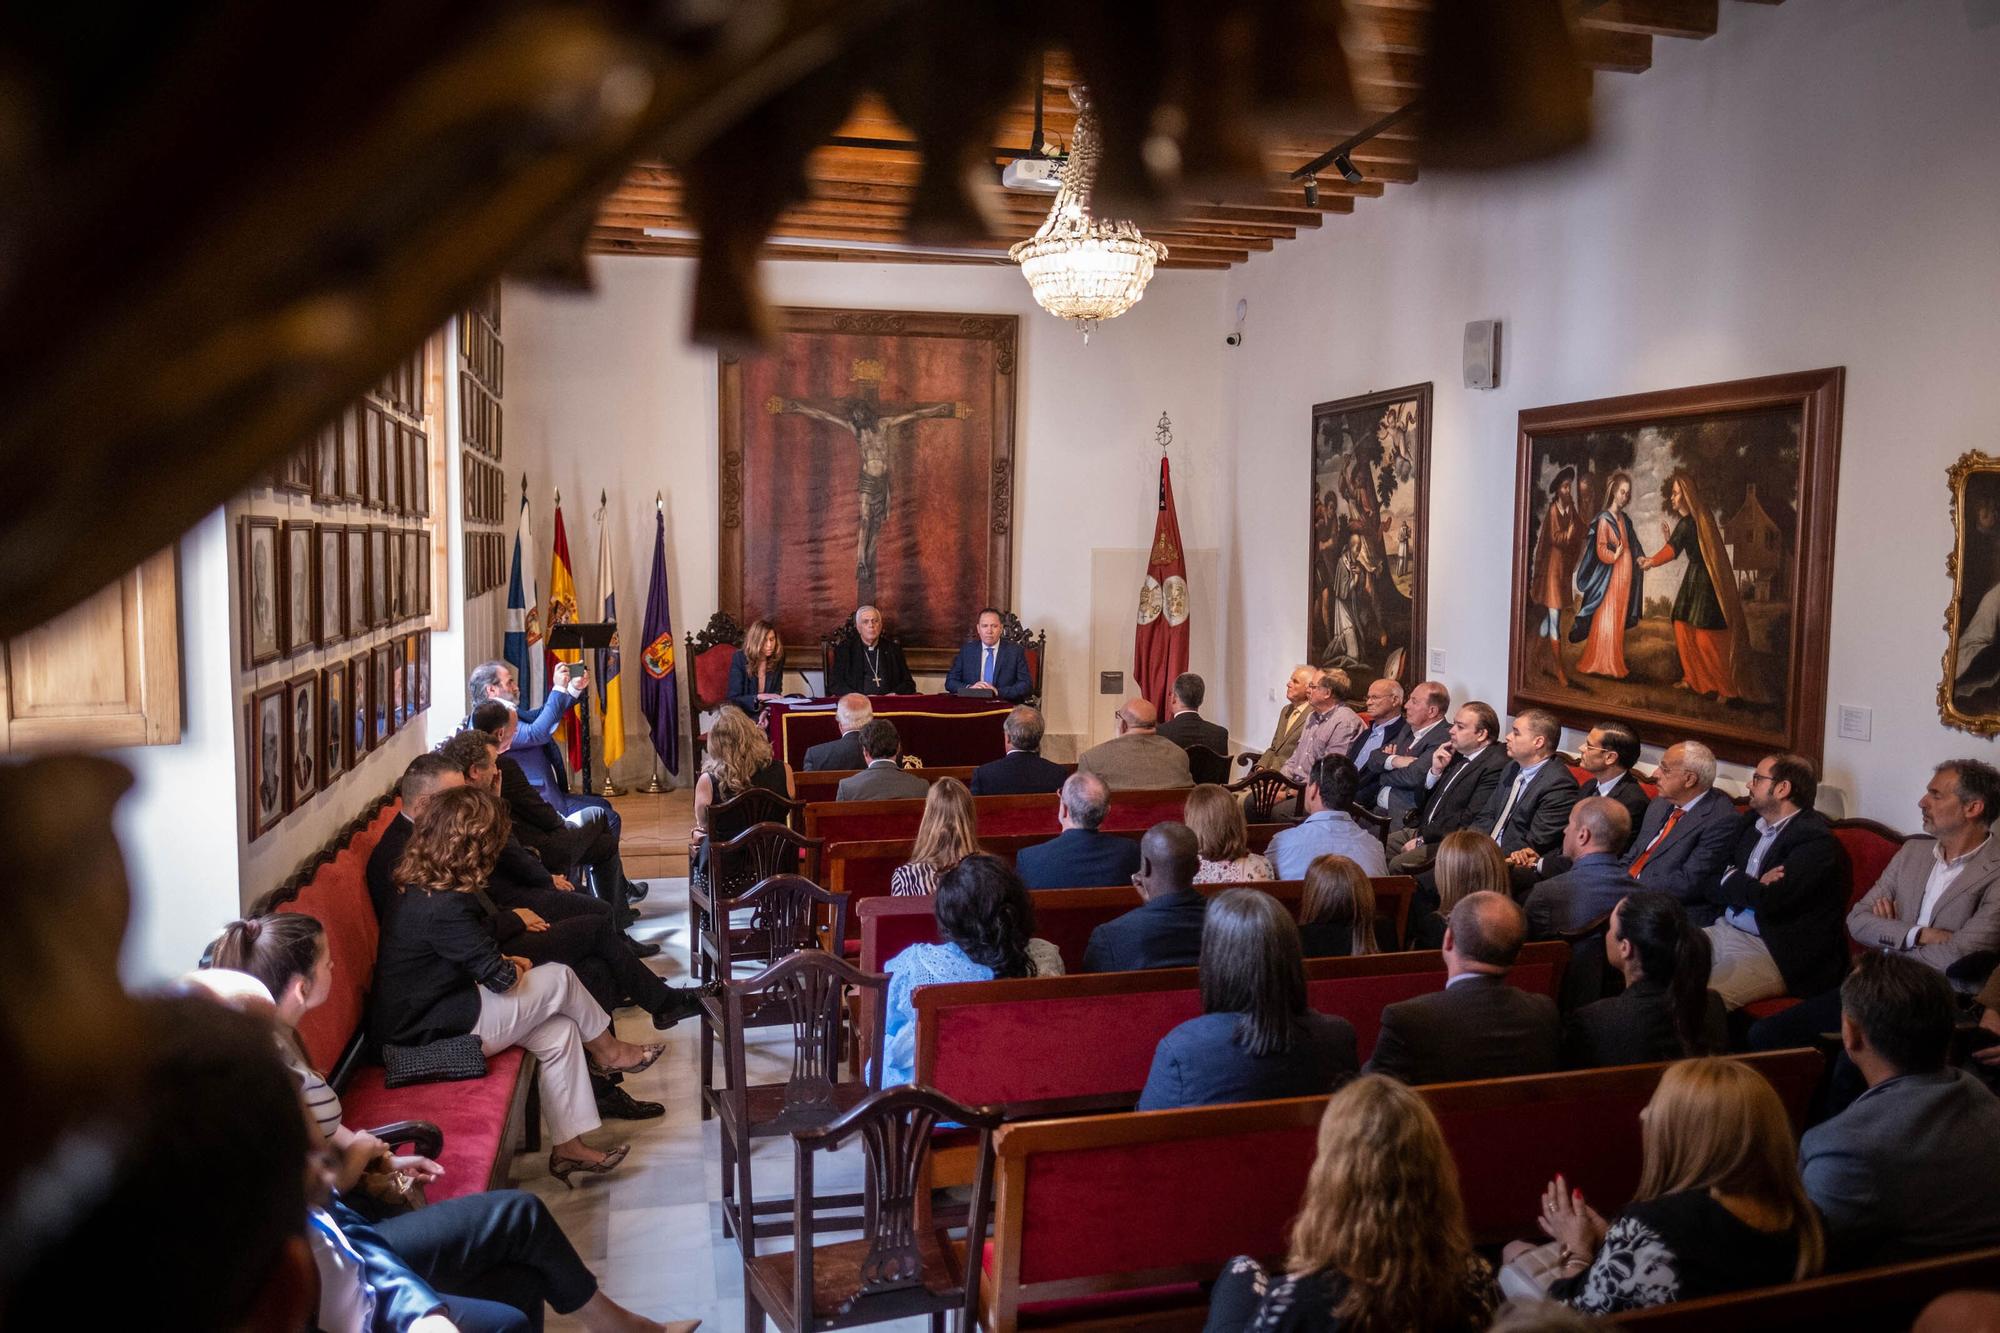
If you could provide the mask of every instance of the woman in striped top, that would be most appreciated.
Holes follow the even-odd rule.
[[[957,779],[945,776],[933,783],[926,798],[924,814],[913,847],[911,860],[891,873],[891,894],[898,896],[935,894],[939,877],[958,865],[965,857],[979,853],[974,806],[968,787]]]

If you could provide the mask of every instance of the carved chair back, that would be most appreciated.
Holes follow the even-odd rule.
[[[1229,758],[1205,746],[1197,744],[1186,748],[1193,783],[1225,785],[1229,775]]]
[[[783,1133],[826,1125],[836,1113],[835,1086],[843,1069],[848,996],[851,992],[868,1017],[867,1030],[874,1034],[872,1058],[865,1064],[867,1087],[879,1088],[882,1037],[888,976],[863,972],[841,958],[813,947],[793,952],[752,978],[726,983],[723,998],[725,1055],[728,1083],[717,1095],[735,1103],[737,1124],[748,1124],[745,1032],[774,1015],[792,1030],[792,1060],[781,1108],[772,1116],[759,1118],[756,1128],[760,1133]]]
[[[1301,796],[1304,785],[1286,777],[1278,770],[1258,770],[1227,787],[1227,791],[1244,793],[1244,813],[1247,823],[1269,822],[1278,806]]]

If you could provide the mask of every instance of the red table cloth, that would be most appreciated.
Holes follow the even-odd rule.
[[[873,696],[874,715],[894,722],[905,754],[919,757],[926,767],[973,766],[1001,758],[1006,753],[1002,723],[1014,705],[999,701],[940,694]],[[775,755],[795,769],[803,767],[805,751],[811,746],[839,738],[839,728],[834,712],[835,700],[829,698],[796,705],[768,703],[762,719]]]

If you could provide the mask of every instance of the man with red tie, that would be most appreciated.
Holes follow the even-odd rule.
[[[1626,853],[1625,872],[1640,887],[1670,894],[1687,906],[1695,925],[1708,925],[1720,914],[1717,908],[1702,901],[1707,886],[1715,882],[1730,857],[1743,817],[1726,795],[1713,790],[1717,761],[1708,746],[1689,740],[1667,748],[1654,775],[1660,794],[1648,805],[1645,817]]]

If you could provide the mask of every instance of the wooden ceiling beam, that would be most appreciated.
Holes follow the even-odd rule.
[[[1699,40],[1715,35],[1718,27],[1719,0],[1607,0],[1577,20],[1580,28],[1636,33],[1680,39]]]
[[[773,234],[811,237],[817,235],[849,237],[862,233],[887,241],[900,241],[904,234],[900,217],[874,217],[795,210],[781,217]],[[1277,239],[1290,239],[1290,232],[1282,238],[1239,233],[1226,229],[1178,229],[1170,227],[1146,231],[1146,235],[1176,249],[1191,246],[1263,251],[1272,251]],[[615,208],[602,211],[595,220],[599,226],[632,229],[659,227],[692,230],[692,221],[679,213]],[[969,239],[961,244],[978,247],[1008,245],[1032,235],[1039,224],[1038,218],[1013,218],[1000,236]]]
[[[900,243],[900,232],[862,226],[815,225],[812,235],[802,235],[786,228],[781,220],[776,236],[788,241],[836,239],[879,243],[888,246]],[[1187,258],[1208,258],[1237,263],[1246,262],[1250,256],[1247,248],[1227,244],[1213,238],[1190,238],[1176,247],[1169,243],[1170,250],[1184,253]],[[593,235],[631,239],[684,239],[645,236],[644,223],[615,224],[600,222],[593,227]],[[1004,259],[1006,250],[1012,241],[1006,238],[987,238],[959,242],[943,248],[953,250],[990,251]]]
[[[760,253],[760,259],[848,263],[882,263],[980,265],[992,267],[1009,262],[1002,256],[929,254],[881,249],[857,249],[785,245],[765,247]],[[676,240],[593,235],[588,242],[588,254],[602,254],[692,258],[698,257],[698,246]],[[1224,271],[1232,266],[1228,261],[1171,257],[1158,266],[1164,270]]]
[[[1380,58],[1389,83],[1415,94],[1422,90],[1422,58],[1427,42],[1427,20],[1422,10],[1401,7],[1378,0],[1359,8],[1357,28],[1370,34],[1367,40],[1375,46],[1371,58]],[[1625,73],[1645,72],[1651,61],[1650,36],[1655,28],[1610,23],[1594,24],[1585,19],[1575,33],[1579,57],[1588,69]],[[1715,0],[1709,0],[1711,19]]]
[[[1180,216],[1265,222],[1280,221],[1289,226],[1319,226],[1319,215],[1326,212],[1351,213],[1353,198],[1380,197],[1386,189],[1379,179],[1351,185],[1337,178],[1320,182],[1321,203],[1306,206],[1299,183],[1275,177],[1272,188],[1260,197],[1227,201],[1187,197],[1174,210]],[[815,179],[810,182],[814,200],[874,203],[890,202],[905,206],[914,197],[913,185],[891,181],[862,182]],[[633,198],[684,198],[682,186],[670,171],[662,168],[632,173],[613,193]],[[999,191],[996,196],[1003,207],[1046,213],[1053,196],[1021,191]],[[1286,215],[1280,219],[1268,216],[1275,210]]]

